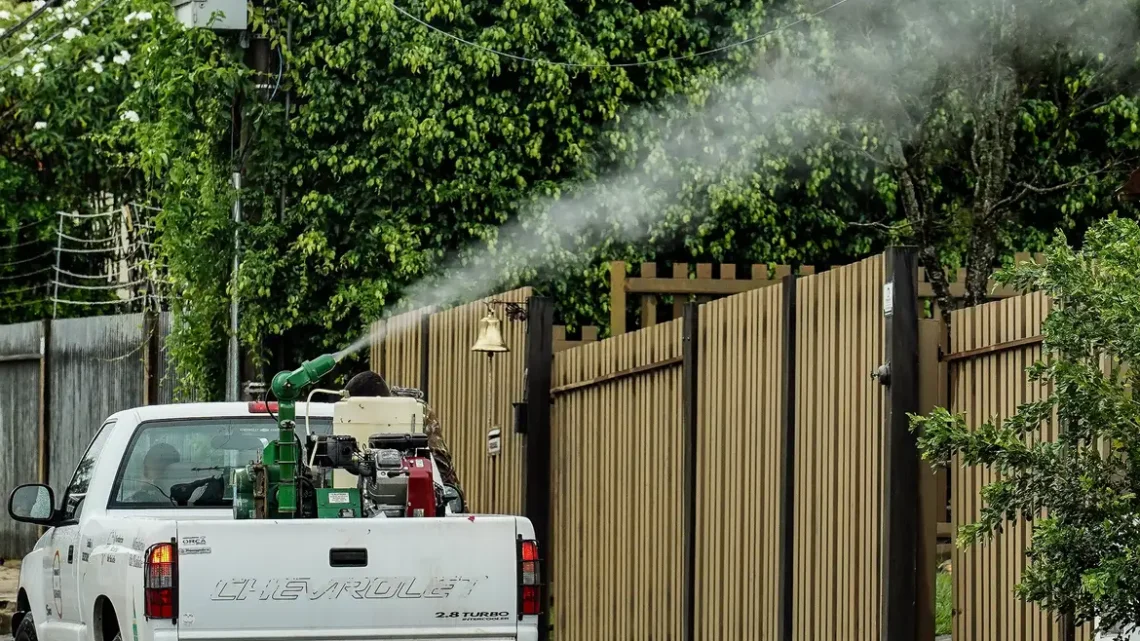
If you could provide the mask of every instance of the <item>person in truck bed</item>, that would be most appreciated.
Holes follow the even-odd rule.
[[[429,441],[429,446],[441,475],[443,483],[454,486],[457,490],[462,491],[447,445],[442,436],[442,429],[437,416],[425,401],[424,429]],[[423,393],[417,389],[390,386],[381,376],[371,371],[366,371],[353,376],[344,387],[351,396],[387,397],[394,396],[412,397],[423,401]]]

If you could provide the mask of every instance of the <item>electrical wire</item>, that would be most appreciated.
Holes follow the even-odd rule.
[[[30,258],[10,262],[0,263],[0,267],[6,267],[13,266],[30,262],[51,256],[53,255],[55,250],[48,250],[47,252]]]
[[[59,247],[51,251],[66,254],[87,254],[112,253],[117,251],[121,248],[115,247],[103,248],[81,249]],[[122,248],[124,254],[128,253],[138,243],[131,243]]]
[[[103,291],[129,288],[146,283],[145,279],[135,281],[126,283],[115,283],[107,285],[80,285],[68,283],[53,279],[51,283],[60,287],[71,289],[76,289],[92,291]]]
[[[26,287],[13,289],[9,289],[0,291],[0,295],[14,294],[23,292],[34,291],[43,288],[47,287],[47,284],[43,283]]]
[[[23,301],[0,306],[0,310],[6,310],[29,306],[35,304],[48,302],[48,299],[33,299],[29,300]]]
[[[68,304],[80,306],[94,306],[103,305],[126,304],[147,298],[145,295],[125,299],[110,301],[74,301],[52,297],[46,300],[54,303],[61,304]]]
[[[464,45],[505,58],[532,64],[547,64],[567,68],[624,68],[641,67],[690,60],[719,53],[750,44],[774,34],[806,22],[844,4],[850,0],[839,0],[820,10],[781,26],[762,33],[755,36],[714,48],[677,56],[672,56],[643,61],[618,63],[581,63],[531,58],[498,50],[473,42],[434,26],[410,13],[394,2],[390,4],[398,13],[428,29]]]
[[[59,0],[47,0],[42,6],[34,11],[15,25],[9,30],[0,36],[0,46],[15,35],[15,34],[53,6]]]
[[[85,239],[71,236],[62,232],[58,232],[58,236],[65,239],[76,242],[88,244],[101,243],[113,243],[120,242],[121,239],[116,237],[111,237],[99,239]]]
[[[9,232],[9,233],[22,231],[22,230],[34,227],[40,226],[47,223],[54,223],[55,221],[49,218],[20,225],[12,229],[5,230]]]
[[[82,214],[75,212],[68,212],[60,211],[56,212],[58,216],[76,219],[88,219],[110,217],[119,212],[116,210],[109,210],[109,211],[87,214]]]
[[[0,251],[6,251],[10,250],[44,243],[49,241],[51,239],[39,239],[35,240],[27,241],[21,243],[17,243],[5,246],[0,247]]]
[[[68,30],[91,16],[104,6],[110,2],[110,0],[101,0],[95,7],[85,14],[81,16],[77,20],[73,20],[66,25],[63,30],[57,32],[49,38],[30,43],[29,47],[39,48],[55,40]],[[0,74],[21,62],[17,59],[0,68]],[[71,217],[86,217],[77,215]],[[96,216],[86,216],[90,218]]]
[[[105,280],[111,278],[112,274],[100,274],[98,275],[74,273],[64,269],[52,266],[45,269],[45,270],[53,270],[59,274],[65,275],[74,278],[96,280],[101,279]],[[129,271],[137,271],[140,267],[137,265],[131,265],[127,267]]]
[[[44,267],[29,273],[24,273],[4,276],[0,276],[0,281],[24,279],[53,270],[51,267]]]

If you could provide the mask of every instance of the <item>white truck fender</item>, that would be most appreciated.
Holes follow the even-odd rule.
[[[50,540],[51,528],[37,540],[32,550],[23,559],[20,570],[19,586],[18,590],[27,600],[29,607],[27,613],[31,615],[36,624],[38,636],[42,636],[41,627],[46,620],[46,608],[44,596],[44,581],[45,575],[50,569],[50,564],[47,559],[46,548]]]

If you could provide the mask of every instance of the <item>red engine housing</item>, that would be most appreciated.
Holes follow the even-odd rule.
[[[407,502],[406,517],[436,517],[436,502],[432,464],[430,459],[425,457],[405,457],[404,462],[408,475]]]

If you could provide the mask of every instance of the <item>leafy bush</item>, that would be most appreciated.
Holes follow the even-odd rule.
[[[1091,226],[1080,249],[1071,249],[1060,235],[1053,241],[1044,264],[1024,263],[1003,272],[998,279],[1025,291],[1040,290],[1050,296],[1054,305],[1042,328],[1044,359],[1027,370],[1029,380],[1051,386],[1052,393],[1043,400],[1022,405],[1014,416],[1001,422],[987,421],[971,432],[964,417],[939,409],[926,416],[911,417],[924,458],[946,465],[955,457],[964,466],[987,466],[1002,476],[982,490],[984,503],[979,522],[962,527],[959,539],[967,546],[986,539],[1016,518],[1034,521],[1028,566],[1017,589],[1018,596],[1060,614],[1071,614],[1078,625],[1100,616],[1103,628],[1140,625],[1140,449],[1140,406],[1132,393],[1140,382],[1140,280],[1135,277],[1140,262],[1140,226],[1134,220],[1112,217]],[[1061,436],[1053,443],[1032,436],[1047,422],[1056,421]]]

